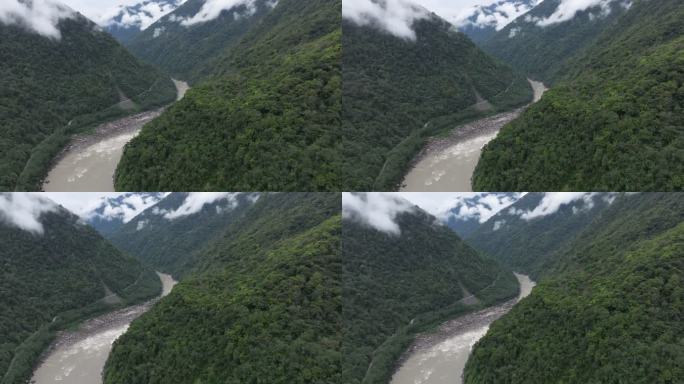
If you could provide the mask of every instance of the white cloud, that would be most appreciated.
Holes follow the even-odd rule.
[[[120,5],[110,9],[99,15],[95,21],[102,25],[116,25],[122,27],[136,27],[142,30],[147,28],[162,17],[167,14],[175,10],[179,5],[183,4],[186,0],[170,0],[167,2],[155,2],[147,0],[140,3],[140,9],[135,9],[130,6]],[[114,20],[120,16],[122,20]]]
[[[599,16],[607,16],[611,11],[611,4],[618,2],[622,7],[629,8],[631,5],[631,0],[561,0],[555,11],[549,16],[545,18],[536,18],[528,17],[528,21],[536,22],[537,25],[543,27],[568,21],[574,18],[578,13],[591,8],[599,8]],[[597,15],[589,15],[594,17]]]
[[[59,208],[55,203],[40,194],[32,193],[10,193],[0,194],[0,220],[2,222],[36,234],[42,234],[44,229],[40,219],[44,213],[57,211]]]
[[[240,6],[245,6],[247,9],[247,15],[253,15],[256,11],[256,7],[255,0],[206,0],[199,11],[194,16],[185,19],[181,21],[181,24],[185,26],[190,26],[215,19],[224,11],[230,10],[235,7]]]
[[[164,218],[171,220],[181,217],[191,215],[200,212],[204,206],[222,200],[226,200],[229,204],[229,208],[234,208],[238,205],[237,197],[240,193],[216,192],[195,192],[189,193],[180,207],[174,211],[170,211],[158,210],[152,212],[154,213],[163,214]]]
[[[449,11],[435,12],[460,28],[469,25],[481,27],[493,27],[498,31],[536,6],[542,0],[536,0],[529,4],[525,1],[521,0],[492,0],[467,8],[459,10],[453,9]]]
[[[110,220],[119,219],[126,223],[146,209],[152,206],[169,193],[156,194],[142,193],[114,193],[88,192],[84,193],[70,192],[47,192],[43,194],[78,216],[87,219],[97,216],[105,220]],[[101,214],[94,211],[103,206],[104,210]],[[124,197],[120,204],[116,200],[121,197]]]
[[[530,220],[556,213],[562,206],[577,202],[581,202],[581,206],[573,206],[573,215],[583,211],[591,210],[594,206],[594,198],[600,195],[606,203],[610,204],[615,200],[616,194],[606,194],[582,192],[547,192],[536,207],[532,210],[524,211],[520,209],[516,210],[512,208],[509,213],[520,216],[524,220]]]
[[[446,221],[451,217],[460,220],[464,220],[476,219],[482,224],[501,210],[509,206],[525,194],[519,193],[514,195],[491,193],[455,193],[429,192],[425,193],[417,192],[400,192],[396,194],[413,203],[442,221]],[[457,212],[452,212],[455,208],[459,208]]]
[[[29,29],[34,32],[47,37],[57,39],[61,39],[61,34],[58,28],[58,24],[60,20],[73,17],[76,15],[74,11],[65,5],[51,0],[34,0],[30,2],[25,2],[17,0],[0,0],[0,23],[11,25],[18,25]]]
[[[495,220],[493,227],[493,231],[497,231],[499,229],[504,225],[505,225],[506,221],[504,220],[497,220],[496,222]]]
[[[138,231],[142,230],[149,222],[149,220],[141,220],[137,223],[136,230]]]
[[[375,193],[343,193],[342,198],[342,204],[343,218],[357,221],[363,224],[389,234],[398,235],[401,233],[400,227],[395,221],[396,216],[401,213],[409,212],[415,209],[414,205],[402,198],[397,194],[377,192]]]
[[[400,38],[411,40],[415,40],[416,36],[413,26],[414,22],[429,17],[430,13],[424,8],[411,1],[405,0],[344,0],[342,3],[342,16],[360,26],[373,26],[378,27]]]

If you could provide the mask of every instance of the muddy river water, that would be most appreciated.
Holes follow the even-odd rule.
[[[431,139],[417,158],[412,168],[405,177],[401,187],[401,191],[471,191],[471,178],[479,159],[481,151],[485,144],[494,139],[502,127],[519,116],[526,107],[477,120],[458,127],[446,137]],[[543,83],[528,79],[534,91],[533,103],[538,101],[546,90]]]
[[[43,190],[48,192],[95,191],[109,192],[114,191],[113,176],[123,153],[123,149],[128,142],[138,135],[143,126],[157,117],[163,112],[164,108],[159,108],[123,118],[98,126],[94,135],[79,135],[72,140],[67,149],[59,155],[57,163],[50,171],[43,185]],[[177,100],[181,99],[189,88],[188,84],[177,80],[173,80],[177,90]]]
[[[41,384],[102,384],[102,371],[111,350],[113,342],[127,330],[130,323],[152,307],[159,298],[141,304],[128,307],[88,320],[79,326],[77,330],[61,332],[44,357],[38,368],[34,372],[30,383]],[[167,295],[176,283],[170,275],[158,273],[162,283],[162,297]]]
[[[474,344],[486,334],[491,323],[505,314],[520,300],[530,293],[535,284],[525,275],[515,274],[520,284],[520,293],[518,297],[502,304],[456,318],[443,324],[434,333],[419,335],[402,358],[403,363],[392,377],[391,384],[461,384],[463,370]]]

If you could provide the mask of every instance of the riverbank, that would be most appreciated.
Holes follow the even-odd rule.
[[[462,373],[473,346],[479,339],[485,335],[491,323],[505,314],[518,302],[530,293],[535,284],[529,277],[515,273],[520,285],[520,293],[517,297],[501,304],[463,315],[443,323],[436,330],[418,335],[397,362],[397,368],[392,377],[391,384],[460,384]]]
[[[156,109],[128,116],[97,126],[94,133],[77,135],[71,139],[70,143],[55,157],[53,165],[43,183],[42,189],[48,192],[71,191],[93,191],[114,192],[113,176],[122,155],[125,145],[131,140],[138,135],[144,125],[158,117],[168,107],[162,107]],[[177,92],[177,100],[182,99],[189,87],[187,83],[173,79]]]
[[[59,332],[55,340],[44,353],[32,376],[31,383],[38,384],[45,384],[68,380],[69,383],[82,384],[94,384],[101,383],[101,373],[112,347],[112,343],[126,331],[130,323],[148,310],[160,299],[168,294],[176,283],[171,276],[157,272],[162,284],[162,293],[158,297],[143,303],[116,310],[85,321],[74,330],[68,330]]]
[[[479,159],[482,148],[490,141],[495,138],[501,128],[516,118],[530,105],[540,100],[546,89],[543,83],[528,79],[534,92],[532,103],[524,107],[487,117],[456,127],[446,137],[432,137],[414,159],[409,171],[405,176],[400,188],[401,191],[471,191],[471,178]]]

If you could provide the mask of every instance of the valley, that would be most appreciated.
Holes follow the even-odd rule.
[[[73,138],[71,142],[58,156],[55,164],[48,174],[43,184],[43,190],[48,192],[55,191],[114,191],[114,177],[116,169],[127,143],[138,135],[144,125],[161,115],[167,107],[162,107],[102,124],[95,129],[95,133],[79,135]],[[182,99],[189,87],[186,82],[172,79],[177,91],[177,101]]]
[[[140,304],[127,307],[93,318],[82,323],[77,329],[60,332],[56,339],[44,354],[30,381],[33,384],[51,384],[57,382],[67,382],[73,384],[95,384],[102,383],[102,372],[115,340],[125,333],[131,322],[151,308],[156,302],[170,293],[172,288],[177,282],[169,275],[156,272],[162,284],[162,292],[159,297]]]
[[[479,159],[482,149],[488,142],[495,138],[502,127],[517,118],[529,105],[528,106],[476,120],[453,129],[446,137],[439,137],[431,138],[416,158],[413,166],[404,178],[400,191],[472,191],[471,180]],[[543,83],[528,79],[534,93],[532,104],[538,102],[547,89]]]

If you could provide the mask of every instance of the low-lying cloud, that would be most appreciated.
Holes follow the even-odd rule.
[[[237,197],[241,193],[215,192],[194,192],[188,194],[182,204],[175,210],[171,211],[157,210],[157,214],[162,214],[164,218],[171,220],[186,216],[190,216],[199,212],[206,206],[222,200],[227,201],[228,205],[224,209],[231,209],[237,207],[238,203]],[[221,213],[218,210],[217,213]]]
[[[167,14],[175,10],[179,5],[183,4],[186,0],[169,0],[166,2],[155,2],[150,0],[146,0],[139,5],[139,8],[121,5],[111,10],[102,16],[100,24],[107,26],[116,26],[129,28],[134,27],[143,30],[147,28],[162,17]]]
[[[580,12],[593,8],[597,8],[599,11],[599,16],[605,16],[610,14],[612,4],[617,3],[621,6],[628,8],[631,6],[631,0],[561,0],[554,12],[546,18],[535,18],[531,16],[527,17],[527,21],[534,22],[539,26],[543,27],[565,22],[571,20]]]
[[[581,205],[573,207],[573,214],[590,210],[595,206],[595,199],[600,198],[608,204],[612,204],[617,195],[612,193],[571,192],[547,192],[536,207],[532,210],[525,211],[518,209],[511,209],[510,214],[518,215],[523,219],[528,221],[556,213],[563,206],[579,202]]]
[[[414,211],[415,207],[410,202],[394,194],[377,192],[378,193],[343,193],[342,202],[343,218],[356,221],[383,232],[394,235],[399,235],[402,231],[394,219],[401,213]]]
[[[0,194],[0,222],[8,225],[17,227],[23,230],[36,234],[44,234],[44,229],[40,220],[42,215],[49,212],[56,212],[60,207],[53,202],[37,194],[31,193],[8,193]]]
[[[429,17],[430,13],[424,8],[408,0],[344,0],[342,3],[342,17],[360,26],[373,26],[400,38],[411,40],[415,40],[416,36],[413,26],[414,22]]]
[[[241,6],[245,7],[245,11],[242,14],[234,13],[234,18],[245,17],[249,17],[255,14],[258,6],[256,0],[206,0],[199,11],[191,17],[183,18],[174,18],[174,20],[185,26],[191,26],[213,20],[220,16],[221,13]],[[274,8],[277,4],[277,0],[270,0],[265,3],[267,7]]]
[[[75,17],[76,13],[70,8],[65,5],[52,0],[0,0],[0,23],[21,26],[31,31],[47,37],[59,40],[62,36],[58,26],[60,20]]]
[[[511,205],[524,195],[523,193],[508,194],[502,193],[441,193],[430,192],[426,193],[416,192],[399,192],[398,195],[408,200],[439,219],[445,222],[451,218],[462,221],[473,220],[477,220],[481,223],[483,223],[503,209]]]
[[[159,202],[159,201],[168,194],[135,193],[127,193],[120,202],[113,198],[104,197],[101,204],[105,206],[101,214],[96,212],[89,212],[90,217],[98,216],[105,220],[113,220],[118,219],[126,224],[143,211]]]
[[[504,28],[504,27],[536,6],[542,0],[536,0],[530,3],[526,1],[520,0],[513,1],[509,0],[496,0],[484,4],[478,5],[461,10],[452,15],[444,15],[438,12],[441,16],[452,22],[458,27],[463,27],[470,25],[480,27],[493,27],[498,31]]]

